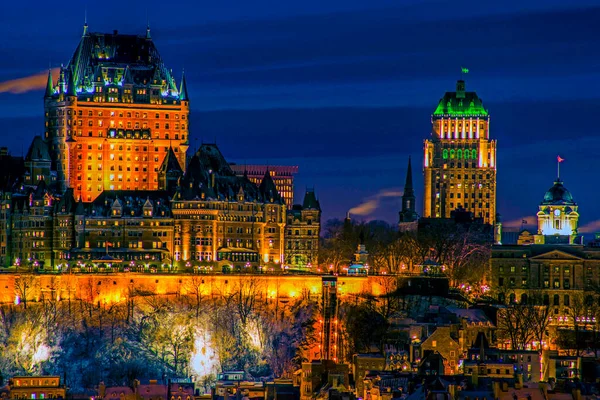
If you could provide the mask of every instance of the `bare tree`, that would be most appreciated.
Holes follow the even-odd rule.
[[[199,275],[191,275],[185,280],[184,287],[193,299],[194,302],[195,316],[197,320],[200,316],[200,312],[204,296],[203,292],[205,286],[203,277]]]
[[[24,308],[27,309],[27,303],[29,299],[38,287],[38,280],[35,275],[31,274],[20,274],[15,280],[15,287],[16,295],[20,300],[23,304]]]

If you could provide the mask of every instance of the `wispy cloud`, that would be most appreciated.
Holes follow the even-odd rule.
[[[385,198],[398,197],[402,196],[403,192],[398,190],[390,189],[384,189],[379,192],[375,195],[369,198],[360,204],[350,209],[349,212],[352,215],[363,216],[367,216],[373,213],[380,205],[381,201]]]
[[[0,93],[9,93],[18,94],[36,90],[44,89],[46,87],[48,72],[47,71],[36,74],[3,82],[0,82]],[[59,68],[55,68],[51,70],[54,77],[58,76],[59,72]]]
[[[584,225],[579,228],[579,232],[582,233],[593,233],[600,232],[600,220],[595,220]]]

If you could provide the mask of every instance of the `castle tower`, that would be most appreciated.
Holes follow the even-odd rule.
[[[45,140],[49,147],[52,163],[56,165],[58,190],[73,187],[75,197],[87,202],[92,201],[105,190],[157,190],[159,186],[158,172],[171,148],[180,166],[185,166],[189,126],[189,96],[184,78],[179,91],[172,73],[165,65],[148,31],[143,35],[126,35],[117,33],[90,33],[86,25],[79,43],[68,65],[62,69],[55,87],[50,73],[44,98],[45,110]]]
[[[490,139],[489,128],[490,117],[481,100],[475,92],[466,92],[464,80],[458,80],[455,92],[446,92],[431,117],[432,127],[431,137],[424,142],[424,203],[423,216],[427,218],[449,218],[451,211],[462,207],[477,217],[483,218],[484,222],[493,225],[496,212],[496,141]]]

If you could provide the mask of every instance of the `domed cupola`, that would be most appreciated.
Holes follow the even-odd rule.
[[[578,236],[578,221],[579,217],[577,204],[574,200],[572,194],[565,187],[560,179],[557,179],[554,184],[545,194],[543,200],[539,206],[537,215],[538,221],[538,233],[534,238],[536,243],[541,244],[545,243],[566,244],[575,244]]]
[[[563,182],[559,179],[557,179],[552,187],[545,193],[544,198],[541,204],[544,205],[576,205],[570,192],[564,187]]]

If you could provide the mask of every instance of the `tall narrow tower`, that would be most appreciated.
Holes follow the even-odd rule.
[[[184,76],[178,91],[173,73],[165,65],[147,29],[145,35],[126,35],[117,33],[90,33],[86,23],[80,41],[69,63],[61,69],[55,86],[49,72],[44,100],[45,110],[45,140],[57,172],[57,183],[60,191],[69,187],[73,188],[75,198],[91,202],[105,190],[159,190],[158,171],[171,150],[181,168],[185,168],[189,126],[189,98]]]
[[[424,205],[423,216],[427,218],[449,218],[452,211],[460,207],[483,219],[485,223],[493,224],[496,213],[496,141],[490,139],[489,128],[490,117],[488,112],[483,106],[482,101],[475,92],[465,92],[465,81],[458,80],[455,92],[446,92],[432,115],[432,130],[430,139],[425,140],[424,147]]]
[[[399,223],[407,223],[412,222],[417,220],[418,216],[415,210],[415,204],[416,200],[413,187],[411,160],[409,155],[408,165],[404,190],[402,197],[402,209],[399,215]]]

